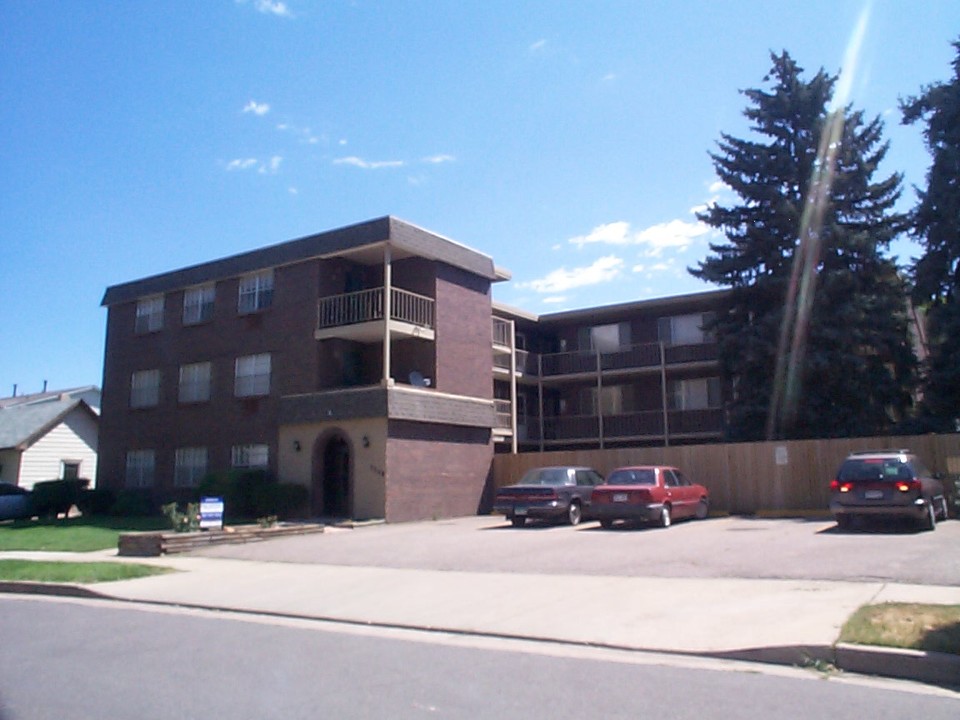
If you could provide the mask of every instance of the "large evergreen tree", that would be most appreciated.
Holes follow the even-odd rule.
[[[809,80],[802,79],[803,71],[786,52],[772,56],[772,69],[763,80],[772,87],[743,91],[750,102],[744,113],[758,139],[740,139],[724,133],[712,158],[718,176],[740,199],[729,207],[714,202],[699,218],[725,234],[725,243],[711,244],[711,254],[689,272],[704,280],[731,288],[728,303],[715,322],[723,371],[734,392],[727,405],[730,439],[872,435],[890,430],[909,408],[915,360],[909,340],[904,286],[894,261],[882,254],[901,227],[903,218],[892,210],[900,192],[900,175],[873,180],[887,150],[879,118],[866,123],[861,113],[845,108],[829,111],[836,78],[821,70]]]
[[[902,103],[905,125],[925,120],[924,139],[933,159],[926,177],[926,190],[918,190],[918,203],[911,214],[912,231],[924,246],[924,252],[914,267],[914,301],[927,309],[927,338],[929,350],[925,371],[921,418],[930,430],[949,431],[960,430],[960,40],[953,43],[957,55],[953,63],[954,76],[950,82],[940,83],[924,88],[923,93]]]

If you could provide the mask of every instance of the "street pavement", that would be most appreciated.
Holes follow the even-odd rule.
[[[830,665],[847,671],[907,678],[960,687],[960,656],[836,645],[841,626],[857,608],[868,603],[899,602],[960,604],[959,586],[892,582],[782,578],[646,577],[636,575],[473,571],[427,567],[397,567],[304,561],[306,535],[293,544],[281,539],[235,548],[235,557],[210,557],[196,553],[155,558],[118,558],[114,550],[94,553],[0,553],[1,557],[142,562],[174,568],[181,572],[87,586],[84,592],[120,600],[206,608],[369,625],[747,660],[824,668]],[[380,532],[389,540],[390,530],[328,528],[325,533],[309,537],[319,556],[331,544],[348,553],[352,537],[362,544]],[[414,523],[398,528],[411,542],[445,547],[443,524]],[[503,520],[489,517],[454,520],[449,525],[463,531],[489,529]],[[31,590],[23,584],[17,588],[0,586],[0,590]],[[241,559],[252,551],[263,559]],[[50,587],[32,590],[56,592]]]

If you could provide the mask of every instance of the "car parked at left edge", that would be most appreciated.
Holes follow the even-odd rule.
[[[0,521],[21,519],[31,517],[33,513],[32,493],[26,489],[5,481],[0,481]]]
[[[554,466],[529,469],[516,484],[503,487],[497,491],[494,504],[494,512],[504,514],[514,527],[522,527],[529,518],[565,522],[575,526],[583,519],[591,517],[591,497],[595,487],[603,483],[603,476],[593,468],[572,466]]]

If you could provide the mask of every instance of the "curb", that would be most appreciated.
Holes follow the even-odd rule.
[[[326,617],[311,617],[278,612],[251,611],[235,608],[156,601],[131,601],[101,593],[78,585],[48,583],[0,581],[0,594],[44,595],[128,602],[143,602],[150,605],[193,608],[214,611],[337,622],[356,625],[478,636],[595,647],[670,655],[721,658],[731,660],[794,667],[818,667],[822,662],[839,671],[913,681],[960,689],[960,655],[874,646],[865,646],[839,643],[834,646],[801,646],[765,647],[726,651],[681,652],[663,649],[616,646],[598,643],[565,641],[554,638],[517,636],[425,626],[388,624],[369,621],[363,622]]]

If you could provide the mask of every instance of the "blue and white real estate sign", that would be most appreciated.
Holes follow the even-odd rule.
[[[223,525],[224,505],[223,497],[202,497],[200,501],[200,529],[222,529]]]

